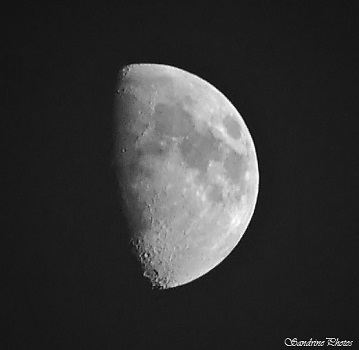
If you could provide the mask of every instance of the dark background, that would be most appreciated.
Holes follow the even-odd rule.
[[[139,346],[176,349],[281,349],[286,337],[304,340],[332,337],[354,341],[352,349],[358,346],[358,225],[358,62],[358,6],[356,1],[239,1],[231,9],[203,2],[200,6],[149,1],[145,7],[141,2],[117,3],[60,2],[56,5],[45,2],[35,7],[31,1],[20,4],[12,3],[4,13],[8,23],[4,31],[2,52],[6,59],[2,74],[6,84],[3,120],[10,123],[4,129],[11,142],[4,152],[12,162],[3,170],[11,200],[4,200],[3,211],[12,224],[1,235],[5,246],[2,309],[4,337],[2,349],[135,349]],[[256,145],[260,171],[260,191],[254,216],[241,242],[225,261],[205,276],[187,285],[167,291],[152,291],[129,252],[124,221],[117,198],[115,177],[111,164],[111,119],[114,89],[118,71],[123,65],[138,62],[162,63],[176,66],[196,74],[213,84],[229,98],[243,116]]]

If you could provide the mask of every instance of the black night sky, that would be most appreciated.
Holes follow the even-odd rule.
[[[13,2],[5,12],[8,21],[3,33],[2,53],[6,60],[2,72],[6,86],[3,120],[8,124],[4,129],[10,141],[4,152],[11,162],[4,170],[6,187],[12,196],[2,204],[9,225],[1,234],[6,253],[3,257],[2,309],[4,337],[1,349],[134,349],[144,346],[149,349],[282,349],[286,338],[325,340],[328,336],[353,341],[352,349],[359,347],[358,290],[359,207],[358,202],[359,50],[358,3],[354,1],[239,1],[231,9],[204,3],[199,6],[151,1],[144,5],[137,1],[91,4],[87,2],[45,2],[35,7],[34,2],[25,1],[21,4]],[[241,242],[225,261],[205,276],[187,285],[167,291],[154,291],[143,277],[127,245],[125,222],[120,209],[114,172],[111,163],[113,94],[118,71],[123,65],[140,62],[169,64],[196,74],[211,83],[226,95],[242,115],[255,142],[260,170],[260,191],[254,216]]]

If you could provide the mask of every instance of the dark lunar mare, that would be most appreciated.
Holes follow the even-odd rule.
[[[235,117],[227,115],[223,119],[223,124],[229,136],[235,139],[239,139],[241,135],[241,128]]]

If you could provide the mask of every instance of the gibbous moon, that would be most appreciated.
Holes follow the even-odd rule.
[[[114,136],[115,140],[114,159],[121,198],[127,221],[134,252],[142,267],[144,276],[150,279],[153,287],[162,289],[176,287],[190,282],[204,275],[226,258],[238,243],[248,226],[253,214],[258,194],[259,180],[258,164],[254,144],[246,124],[234,106],[222,93],[209,83],[195,75],[172,66],[157,64],[133,64],[122,69],[119,74],[114,101]]]

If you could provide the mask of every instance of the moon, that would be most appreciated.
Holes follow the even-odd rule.
[[[223,261],[237,245],[246,230],[253,215],[257,199],[259,186],[259,171],[254,143],[244,120],[230,101],[215,87],[196,75],[172,66],[160,64],[132,64],[121,69],[117,80],[114,101],[114,162],[119,191],[130,234],[129,239],[135,255],[140,263],[144,276],[148,278],[154,288],[165,289],[184,285],[204,275]]]

